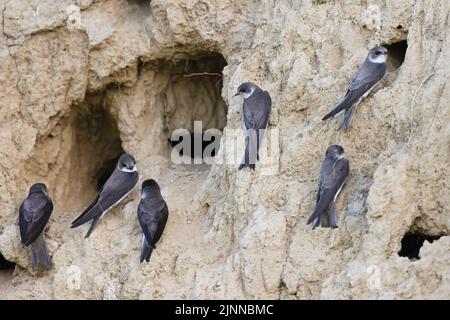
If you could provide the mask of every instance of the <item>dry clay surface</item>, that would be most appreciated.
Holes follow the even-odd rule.
[[[0,213],[0,254],[16,265],[15,270],[0,270],[0,299],[62,298],[133,299],[190,298],[199,299],[371,299],[450,298],[450,89],[450,2],[445,0],[427,1],[401,0],[342,1],[236,0],[211,1],[197,0],[28,0],[14,1],[0,0]],[[201,120],[205,129],[241,130],[242,98],[233,97],[239,83],[250,80],[271,93],[273,105],[269,128],[278,134],[270,137],[278,147],[273,170],[237,171],[237,164],[176,165],[170,162],[170,134],[179,127],[192,131],[193,120]],[[139,264],[141,232],[136,215],[140,183],[130,196],[103,218],[90,238],[83,239],[88,226],[70,229],[70,224],[94,197],[100,178],[123,150],[135,156],[141,181],[150,177],[159,181],[170,210],[168,225],[148,264]],[[32,272],[28,252],[21,246],[17,223],[18,209],[32,182],[45,182],[56,206],[45,232],[54,267],[48,271]],[[352,170],[337,202],[339,229],[312,229],[305,223],[314,208],[320,162],[329,144],[343,145]],[[340,116],[325,123],[320,120],[341,98],[369,48],[384,43],[391,49],[387,76],[359,106],[348,132],[337,132]],[[425,241],[416,259],[398,256],[405,233],[436,237],[433,242]],[[232,152],[222,144],[216,160],[227,156]]]

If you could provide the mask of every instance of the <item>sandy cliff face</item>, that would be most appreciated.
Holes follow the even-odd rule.
[[[97,298],[101,299],[212,298],[326,299],[343,298],[450,298],[450,169],[450,21],[450,4],[447,0],[429,1],[290,1],[114,0],[14,1],[0,0],[0,204],[0,254],[16,265],[14,272],[0,269],[0,298]],[[251,80],[270,92],[274,106],[269,126],[280,134],[275,139],[279,146],[275,171],[236,171],[237,165],[175,165],[170,162],[169,134],[178,127],[192,130],[193,120],[202,120],[204,128],[240,129],[242,99],[232,97],[239,83]],[[83,239],[88,226],[69,230],[70,223],[92,199],[102,178],[123,149],[136,156],[141,179],[152,177],[159,180],[170,209],[169,224],[148,265],[138,262],[141,235],[136,216],[138,189],[123,203],[108,213],[88,240]],[[45,233],[54,262],[53,270],[32,274],[27,251],[21,246],[17,224],[18,208],[32,183],[38,181],[46,182],[56,206]],[[352,170],[338,202],[339,229],[311,231],[306,221],[314,207],[318,170],[326,148],[335,142],[344,146]],[[348,133],[336,132],[339,119],[322,123],[321,118],[344,94],[347,86],[370,47],[381,43],[390,45],[391,57],[387,76],[360,105]],[[398,251],[418,250],[424,237],[435,241],[425,241],[416,260],[398,255]],[[412,235],[412,243],[401,245],[405,234]],[[229,149],[221,148],[218,157],[225,156]]]

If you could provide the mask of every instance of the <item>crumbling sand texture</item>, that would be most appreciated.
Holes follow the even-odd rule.
[[[162,298],[355,299],[450,298],[450,107],[450,21],[450,2],[446,0],[300,1],[256,0],[252,1],[156,0],[148,1],[126,0],[0,0],[0,189],[0,253],[8,260],[16,263],[14,274],[0,271],[0,298],[39,298],[158,299]],[[241,128],[242,99],[233,97],[238,84],[251,80],[271,93],[273,105],[270,127],[279,131],[279,164],[276,174],[265,174],[261,169],[237,171],[237,165],[220,164],[192,166],[170,164],[169,132],[179,127],[190,129],[193,120],[203,120],[206,128]],[[91,200],[96,191],[96,175],[106,161],[114,158],[122,149],[136,156],[141,179],[152,177],[159,182],[170,210],[168,225],[148,264],[139,264],[141,232],[135,212],[139,199],[138,189],[123,203],[108,213],[88,240],[83,239],[87,226],[70,230],[70,223]],[[349,132],[336,132],[340,117],[324,123],[320,120],[342,96],[368,49],[379,44],[393,44],[406,40],[408,45],[403,64],[393,49],[386,77],[359,106]],[[45,181],[56,206],[45,232],[55,268],[32,275],[28,253],[21,245],[17,225],[18,209],[32,182]],[[344,147],[352,169],[337,204],[339,229],[312,229],[305,223],[314,207],[318,170],[326,148],[336,142]],[[419,261],[398,256],[402,238],[407,231],[442,237],[421,247]],[[207,72],[220,73],[223,67],[223,76],[205,75],[185,77],[189,73]],[[219,156],[228,151],[221,147]]]

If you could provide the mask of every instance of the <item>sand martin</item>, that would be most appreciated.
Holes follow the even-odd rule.
[[[244,98],[243,109],[243,123],[246,134],[246,145],[244,157],[238,169],[239,170],[248,167],[254,170],[256,162],[259,158],[259,149],[262,138],[268,125],[271,109],[271,99],[269,93],[263,90],[256,85],[250,82],[245,82],[238,87],[237,92],[235,96],[239,95]]]
[[[350,126],[355,109],[362,99],[366,97],[377,83],[382,79],[386,71],[386,62],[388,51],[385,47],[379,46],[369,50],[368,56],[358,71],[351,83],[343,100],[330,112],[324,116],[322,120],[327,120],[343,110],[345,110],[344,118],[339,127],[338,130],[342,129],[346,130]]]
[[[164,230],[169,214],[168,207],[161,194],[160,188],[157,182],[151,178],[142,182],[141,200],[138,206],[137,213],[139,222],[143,233],[140,260],[141,264],[145,260],[148,262],[156,243],[158,242]]]
[[[349,173],[349,161],[344,158],[344,149],[338,145],[332,145],[327,149],[324,161],[322,163],[320,171],[316,206],[313,213],[308,220],[307,224],[313,224],[313,228],[320,226],[322,227],[337,228],[337,214],[335,206],[335,201],[341,190],[345,180]]]
[[[125,153],[119,159],[116,167],[111,175],[100,190],[96,198],[91,204],[77,219],[72,222],[71,228],[77,227],[91,220],[93,221],[85,237],[88,238],[94,229],[99,220],[103,217],[105,213],[116,205],[132,191],[138,181],[138,174],[134,157],[129,154]]]
[[[32,270],[34,271],[39,264],[47,268],[51,268],[52,264],[51,259],[49,255],[44,237],[44,229],[48,221],[53,210],[53,204],[51,198],[49,197],[46,185],[42,183],[36,183],[31,186],[28,196],[22,203],[19,210],[19,224],[21,240],[24,245],[30,249],[32,264]]]

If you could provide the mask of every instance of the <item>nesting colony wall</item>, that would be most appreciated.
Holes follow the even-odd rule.
[[[448,298],[450,294],[450,107],[450,45],[449,2],[445,0],[302,1],[106,0],[0,0],[0,204],[0,298],[96,298],[103,299],[212,298],[324,299],[333,298]],[[220,164],[191,166],[171,164],[170,133],[177,128],[192,130],[193,120],[202,120],[205,128],[240,129],[242,100],[233,96],[238,84],[251,80],[270,92],[274,104],[269,127],[279,131],[276,173],[237,171],[237,165]],[[152,177],[160,182],[171,214],[164,234],[149,264],[139,264],[140,228],[135,214],[139,196],[137,189],[128,200],[108,213],[88,240],[83,239],[85,228],[69,229],[70,223],[89,202],[123,149],[136,157],[141,179]],[[27,251],[21,245],[17,225],[18,209],[31,184],[37,181],[46,182],[56,207],[45,231],[55,268],[32,274]],[[305,223],[314,207],[318,170],[326,148],[336,142],[344,147],[352,169],[337,204],[340,228],[311,230]],[[320,120],[342,96],[369,47],[385,43],[391,51],[387,76],[358,107],[351,129],[346,132],[336,132],[339,119],[326,122]],[[218,157],[228,151],[221,147]]]

